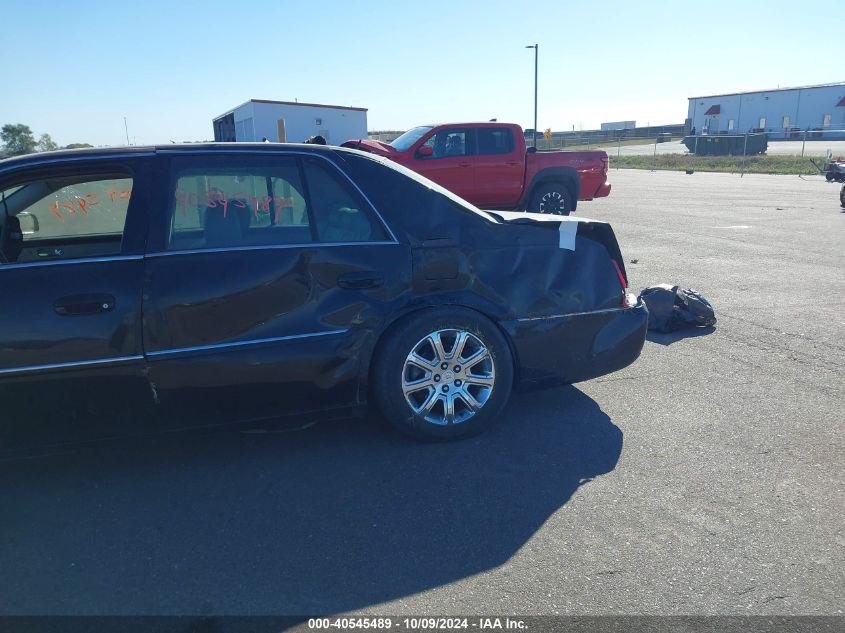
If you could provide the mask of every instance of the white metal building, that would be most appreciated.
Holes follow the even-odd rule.
[[[807,138],[845,138],[845,82],[758,91],[702,96],[689,98],[688,113],[688,125],[698,133],[719,134],[742,134],[753,131],[766,131],[773,138],[803,138],[804,132],[808,131]]]
[[[314,135],[322,135],[329,144],[338,145],[350,139],[367,138],[367,108],[252,99],[213,119],[214,141],[223,142],[258,142],[265,138],[272,142],[286,142],[299,143]]]
[[[600,124],[600,130],[605,131],[623,130],[632,129],[636,128],[636,121],[619,121],[617,122],[606,122]]]

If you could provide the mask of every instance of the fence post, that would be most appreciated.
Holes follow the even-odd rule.
[[[805,148],[807,133],[807,129],[805,129],[804,132],[802,144],[802,148],[801,157],[804,157]]]
[[[653,162],[653,170],[657,169],[656,168],[656,159],[657,141],[657,137],[655,137],[654,145]]]
[[[744,177],[744,171],[746,158],[747,144],[748,136],[748,132],[745,133],[744,141],[743,154],[741,170],[741,178]]]

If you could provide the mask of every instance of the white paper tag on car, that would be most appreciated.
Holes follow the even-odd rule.
[[[574,251],[575,249],[577,231],[579,222],[575,221],[561,221],[559,227],[559,248]]]

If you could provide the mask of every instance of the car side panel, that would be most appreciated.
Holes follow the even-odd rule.
[[[363,400],[358,390],[362,348],[372,344],[374,335],[409,286],[409,259],[406,247],[395,243],[327,245],[149,256],[145,297],[145,349],[151,380],[162,398],[178,405],[187,397],[201,396],[204,411],[211,417],[261,417],[358,404]],[[339,287],[339,277],[376,272],[384,279],[378,287],[358,289]]]
[[[78,258],[28,261],[25,247],[17,263],[0,264],[0,436],[0,452],[34,446],[137,433],[139,420],[134,414],[152,401],[144,373],[140,306],[144,264],[139,246],[144,241],[149,200],[148,160],[141,158],[98,158],[81,165],[70,157],[42,163],[0,175],[0,188],[14,182],[75,173],[108,173],[114,168],[131,167],[134,183],[119,253],[103,257],[87,255],[80,247]],[[67,258],[75,249],[61,247]]]

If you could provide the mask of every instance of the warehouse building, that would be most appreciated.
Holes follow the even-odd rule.
[[[689,98],[687,126],[700,134],[743,134],[747,132],[767,132],[774,139],[802,138],[807,130],[807,138],[845,138],[845,82],[797,87],[703,96]]]
[[[321,135],[330,144],[338,145],[350,139],[367,138],[367,108],[319,104],[252,99],[213,119],[214,140],[218,142],[259,142],[266,138],[272,142],[302,142],[312,136]]]

